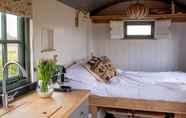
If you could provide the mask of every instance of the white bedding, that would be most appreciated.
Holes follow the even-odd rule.
[[[156,100],[169,101],[186,102],[186,73],[180,72],[156,72],[152,73],[148,72],[125,72],[120,70],[118,76],[113,78],[110,84],[108,84],[102,83],[98,81],[85,69],[84,69],[81,65],[77,64],[66,70],[67,71],[66,76],[70,78],[71,82],[65,83],[65,85],[69,85],[73,88],[78,89],[87,89],[91,91],[91,94],[100,96],[119,97],[132,98],[137,99]]]

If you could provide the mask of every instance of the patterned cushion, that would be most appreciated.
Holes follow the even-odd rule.
[[[109,68],[104,74],[102,77],[103,78],[105,82],[110,82],[111,79],[115,76],[116,76],[116,74],[113,70],[109,70]]]
[[[108,57],[101,57],[101,59],[105,66],[109,69],[114,69],[114,67],[111,61]]]
[[[102,79],[103,79],[104,82],[105,80],[103,77],[107,70],[107,69],[102,61],[98,63],[97,66],[93,67],[95,68],[90,69],[96,74]]]
[[[108,57],[102,57],[102,59],[101,57],[102,61],[107,69],[103,77],[101,77],[108,81],[112,80],[111,79],[117,75],[117,73],[116,69],[113,65],[111,61]]]
[[[109,58],[105,57],[100,57],[102,58],[96,57],[94,57],[88,61],[88,63],[90,66],[90,70],[100,77],[103,81],[107,83],[110,82],[110,81],[113,77],[117,75],[116,69],[114,67]]]
[[[92,69],[96,67],[98,63],[102,61],[99,57],[97,57],[93,56],[87,63],[90,67]]]

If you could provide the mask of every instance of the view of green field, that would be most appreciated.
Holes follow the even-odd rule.
[[[2,63],[2,55],[0,57],[0,80],[2,80],[2,68],[3,70]],[[0,53],[1,54],[3,53]]]
[[[6,14],[6,26],[7,36],[6,38],[8,39],[2,39],[2,35],[1,33],[2,29],[1,24],[1,19],[2,17],[0,17],[0,40],[17,40],[18,28],[17,23],[18,25],[17,21],[18,23],[17,18],[17,16],[9,14]],[[7,44],[7,56],[8,62],[11,61],[18,61],[18,46],[19,48],[18,44],[14,43],[16,44]],[[18,73],[19,72],[16,66],[17,65],[10,65],[8,68],[8,77],[16,76]],[[2,55],[2,45],[4,44],[0,44],[0,80],[4,79],[3,78],[2,70],[3,70],[2,60],[4,55]],[[0,15],[1,16],[1,12]]]
[[[18,47],[12,46],[11,46],[8,51],[8,60],[11,61],[17,61],[18,59],[18,51],[16,51],[16,48]],[[17,70],[18,70],[16,66],[17,65],[10,65],[8,68],[9,77],[16,76],[18,72]],[[4,79],[3,78],[2,69],[3,69],[2,62],[2,54],[0,51],[1,56],[0,54],[0,80]]]

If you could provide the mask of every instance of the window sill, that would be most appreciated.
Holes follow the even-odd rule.
[[[155,38],[123,38],[123,40],[158,40]]]
[[[32,83],[30,82],[28,83],[15,88],[8,91],[8,95],[9,93],[10,95],[16,93],[14,92],[18,92],[16,96],[15,97],[15,98],[21,96],[25,95],[26,94],[31,91],[35,90],[37,83],[36,82]],[[2,98],[0,98],[0,103],[2,103]]]
[[[7,91],[10,91],[25,85],[30,84],[30,80],[19,76],[15,76],[17,77],[13,77],[6,79],[7,87]],[[2,81],[0,81],[0,93],[2,93]]]

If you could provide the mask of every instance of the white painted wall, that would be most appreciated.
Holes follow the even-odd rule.
[[[186,23],[175,23],[174,25],[173,23],[172,32],[172,38],[178,41],[178,51],[176,52],[179,52],[174,55],[177,56],[178,60],[177,59],[178,63],[178,66],[180,70],[186,71],[186,32],[185,34],[186,30]]]
[[[186,57],[184,53],[185,53],[186,46],[183,44],[186,44],[186,33],[183,32],[186,31],[186,23],[173,23],[171,27],[171,31],[172,39],[160,38],[157,40],[117,40],[115,39],[111,40],[110,37],[110,31],[109,24],[93,24],[93,34],[92,32],[93,38],[91,47],[92,49],[90,50],[94,51],[95,55],[100,56],[106,55],[106,56],[110,57],[114,64],[119,68],[136,71],[168,71],[181,70],[185,70],[186,65],[185,63]],[[156,37],[160,37],[162,36],[158,36]]]
[[[109,24],[92,24],[89,19],[84,19],[82,15],[80,17],[80,24],[78,28],[75,27],[75,18],[76,10],[65,5],[57,1],[53,0],[33,0],[33,49],[33,59],[34,67],[36,66],[37,60],[41,58],[42,56],[40,52],[41,50],[41,29],[44,28],[54,29],[54,46],[59,56],[58,60],[60,64],[68,64],[75,60],[85,58],[91,53],[89,52],[94,52],[97,56],[101,56],[105,55],[111,58],[114,64],[118,67],[123,69],[139,71],[159,71],[182,70],[186,70],[186,62],[185,64],[186,57],[185,55],[186,33],[183,32],[186,31],[186,23],[174,23],[172,26],[172,39],[144,40],[110,40],[110,31]]]
[[[37,62],[42,56],[40,52],[41,50],[41,29],[44,28],[53,29],[54,31],[54,47],[57,51],[55,52],[59,55],[58,60],[60,64],[68,64],[74,61],[79,59],[86,58],[87,56],[87,48],[88,44],[87,39],[87,31],[88,25],[87,25],[89,21],[88,19],[84,18],[82,14],[80,16],[79,22],[79,26],[77,29],[75,26],[75,18],[76,10],[65,5],[61,3],[56,0],[33,0],[33,55],[34,65],[35,67]]]

